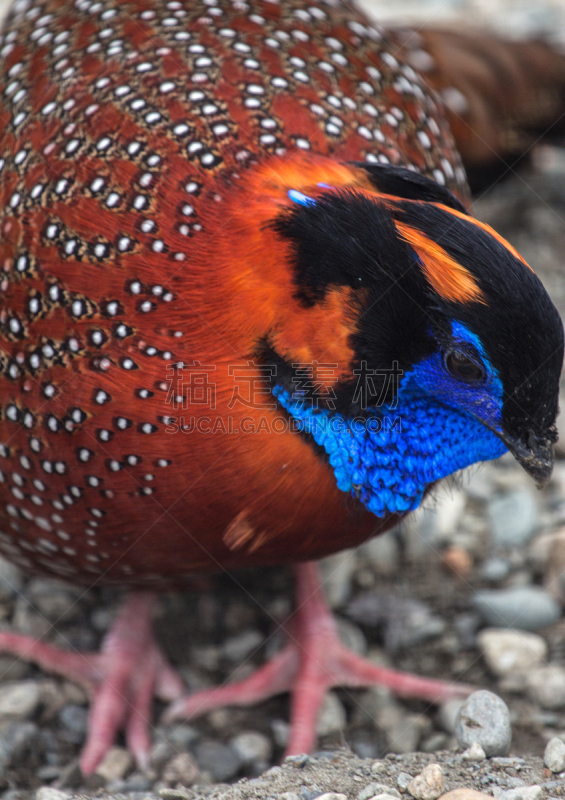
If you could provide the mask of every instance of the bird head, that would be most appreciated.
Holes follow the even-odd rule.
[[[488,226],[471,217],[457,198],[442,186],[408,169],[366,164],[336,165],[328,160],[300,158],[264,173],[256,187],[262,203],[256,207],[269,251],[254,250],[267,283],[276,282],[276,268],[265,266],[282,259],[289,269],[290,293],[273,300],[276,310],[255,354],[277,368],[272,388],[279,405],[333,469],[339,489],[351,493],[379,517],[416,509],[427,489],[437,481],[473,463],[496,458],[509,450],[540,486],[548,480],[552,470],[560,372],[563,359],[563,325],[540,280],[512,246]]]

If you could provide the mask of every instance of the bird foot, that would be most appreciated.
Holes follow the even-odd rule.
[[[130,594],[113,626],[106,636],[99,653],[68,652],[26,636],[0,632],[0,652],[9,653],[34,662],[44,670],[58,674],[83,686],[91,696],[87,741],[81,754],[80,765],[83,774],[87,775],[93,772],[113,744],[119,730],[124,728],[127,746],[141,768],[147,768],[150,746],[149,727],[151,723],[151,706],[154,695],[168,702],[183,695],[183,685],[180,678],[166,661],[152,633],[151,612],[156,598],[150,593],[139,592]]]
[[[378,666],[348,650],[339,640],[334,619],[323,598],[317,566],[311,563],[296,566],[297,592],[297,609],[289,625],[285,626],[290,641],[278,654],[248,678],[240,682],[202,691],[176,700],[165,713],[164,719],[167,723],[180,718],[194,718],[221,706],[232,705],[245,706],[253,704],[288,690],[292,695],[290,732],[285,755],[310,752],[315,747],[317,717],[325,695],[330,688],[338,686],[356,688],[378,685],[387,687],[398,695],[423,699],[432,703],[456,697],[466,697],[474,690],[471,686],[429,679]]]

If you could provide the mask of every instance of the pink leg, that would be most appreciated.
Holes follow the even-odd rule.
[[[309,752],[315,747],[317,716],[326,691],[334,686],[345,686],[353,688],[382,685],[401,695],[415,697],[435,702],[455,697],[465,697],[474,689],[470,686],[428,679],[377,666],[349,651],[339,640],[334,619],[323,597],[317,564],[308,563],[296,566],[296,611],[287,628],[289,642],[281,652],[246,680],[214,689],[202,691],[175,701],[165,714],[167,722],[179,718],[192,718],[223,705],[251,705],[283,691],[291,691],[292,697],[290,735],[286,755]]]
[[[152,634],[151,615],[155,600],[154,594],[146,592],[137,592],[131,594],[125,603],[116,622],[105,638],[100,653],[71,653],[40,642],[29,637],[0,632],[0,652],[8,652],[35,662],[44,670],[57,673],[85,687],[92,697],[87,741],[81,755],[81,769],[85,775],[93,772],[113,743],[120,728],[125,727],[127,744],[140,766],[146,766],[150,744],[148,730],[151,720],[151,705],[154,694],[169,702],[183,693],[182,681],[165,661]]]

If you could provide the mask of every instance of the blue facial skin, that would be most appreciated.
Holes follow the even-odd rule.
[[[427,486],[473,463],[497,458],[506,452],[505,444],[485,425],[501,430],[502,385],[497,373],[489,362],[478,337],[456,320],[452,324],[453,348],[469,352],[469,347],[479,354],[486,377],[475,385],[455,378],[447,370],[440,350],[420,362],[401,378],[395,407],[383,406],[366,419],[347,419],[335,412],[314,408],[297,394],[293,395],[278,385],[272,390],[278,401],[294,418],[299,429],[311,434],[316,443],[326,450],[339,489],[360,499],[366,507],[379,518],[391,513],[403,514],[418,508]]]

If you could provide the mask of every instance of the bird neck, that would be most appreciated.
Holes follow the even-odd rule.
[[[231,325],[230,336],[238,338],[241,353],[251,354],[256,344],[267,340],[284,360],[304,362],[323,361],[337,363],[336,379],[349,368],[353,356],[349,341],[354,329],[352,305],[360,300],[348,287],[333,287],[322,302],[307,308],[298,300],[291,244],[277,233],[274,222],[294,204],[288,192],[320,192],[320,185],[370,190],[370,184],[363,170],[320,157],[296,153],[288,157],[269,159],[235,175],[219,189],[209,194],[207,227],[210,247],[206,247],[206,264],[201,265],[204,278],[214,282],[215,306],[222,319],[222,326]]]

